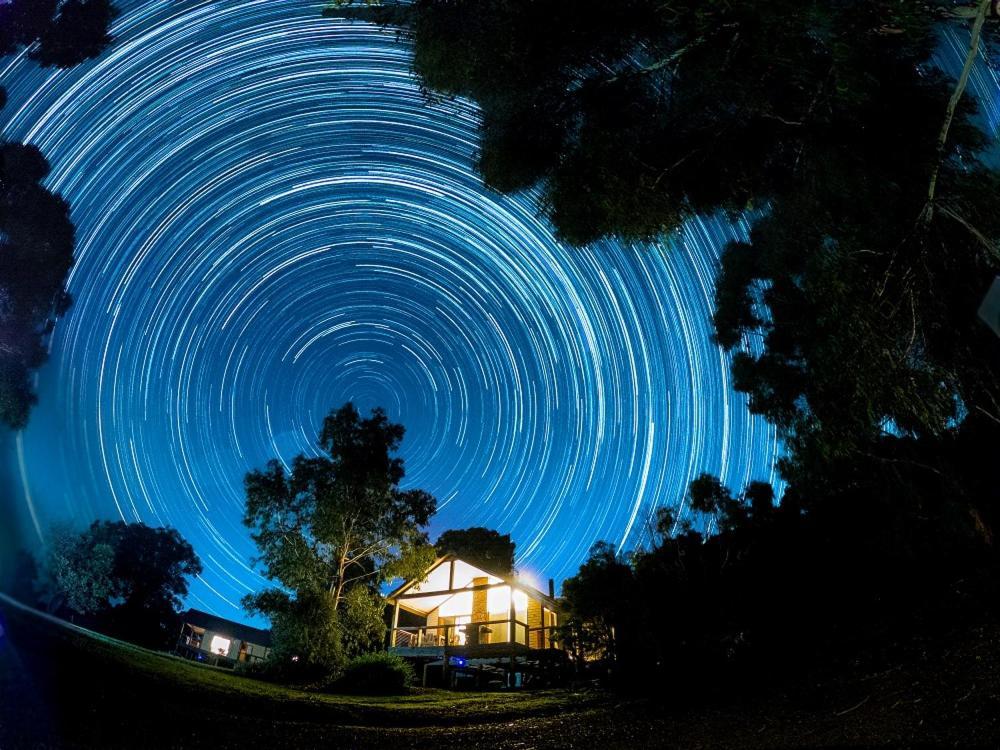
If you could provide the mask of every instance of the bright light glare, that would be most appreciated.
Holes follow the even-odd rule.
[[[441,604],[439,610],[439,616],[446,617],[465,615],[471,614],[473,601],[472,600],[472,591],[455,594]]]
[[[503,614],[509,616],[511,594],[509,585],[497,588],[487,590],[487,611],[491,614]]]
[[[517,578],[521,584],[526,585],[540,592],[544,592],[543,585],[537,576],[531,571],[520,569],[517,574]]]
[[[228,654],[231,644],[231,640],[217,635],[212,638],[211,645],[211,652],[217,654],[221,653],[224,654]]]

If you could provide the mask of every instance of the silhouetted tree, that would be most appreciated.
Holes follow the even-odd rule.
[[[561,637],[575,654],[578,663],[587,659],[597,658],[612,662],[619,660],[623,640],[626,645],[625,652],[628,656],[633,637],[639,630],[633,598],[633,577],[631,567],[619,555],[614,545],[598,541],[591,549],[587,558],[576,575],[564,581],[562,589],[568,616],[562,626]]]
[[[751,408],[778,426],[787,444],[786,479],[821,485],[837,456],[860,461],[884,448],[883,435],[940,438],[973,412],[1000,421],[1000,346],[976,315],[976,306],[1000,267],[1000,215],[995,209],[1000,182],[994,163],[981,159],[984,141],[964,86],[985,32],[995,37],[997,25],[989,0],[959,6],[952,2],[900,3],[895,0],[752,0],[748,2],[627,0],[613,4],[559,0],[417,0],[382,13],[385,22],[402,24],[414,43],[415,68],[431,91],[472,98],[482,108],[480,167],[485,183],[504,192],[538,186],[542,205],[563,237],[578,244],[606,235],[654,239],[694,215],[757,209],[751,239],[728,246],[716,292],[715,330],[719,343],[732,352],[735,388],[748,394]],[[971,20],[971,40],[961,76],[951,81],[931,61],[946,24],[965,34]],[[811,503],[820,495],[803,485],[798,496]]]
[[[405,475],[403,460],[395,455],[405,433],[402,425],[391,423],[380,408],[364,419],[350,402],[326,417],[318,440],[324,456],[294,458],[290,474],[278,460],[270,461],[265,470],[249,472],[245,481],[247,499],[244,519],[258,548],[265,575],[282,586],[243,599],[248,609],[277,617],[275,636],[280,643],[285,633],[304,632],[305,625],[295,620],[305,612],[309,618],[336,617],[339,623],[309,620],[332,640],[321,651],[299,654],[302,662],[312,658],[336,658],[344,649],[355,652],[380,642],[384,631],[378,586],[383,580],[410,576],[434,554],[422,529],[436,508],[435,498],[420,490],[401,490],[399,484]],[[301,663],[304,670],[336,666],[326,662]],[[276,657],[300,647],[296,639],[288,648],[278,646]],[[351,635],[340,637],[350,623]],[[329,599],[330,605],[321,604],[321,595]]]
[[[509,534],[501,535],[498,531],[481,527],[474,527],[460,530],[447,530],[441,534],[435,544],[438,555],[455,554],[471,564],[481,566],[485,569],[503,574],[510,574],[514,572],[515,545]]]
[[[85,532],[75,533],[65,528],[54,530],[42,573],[42,592],[49,608],[72,617],[83,616],[83,620],[114,636],[154,648],[169,646],[175,637],[175,617],[188,591],[188,578],[201,574],[202,566],[190,545],[172,528],[154,528],[138,523],[100,521],[93,523]]]
[[[9,0],[0,4],[0,56],[11,54],[26,46],[36,45],[28,55],[44,66],[69,67],[97,56],[111,43],[110,26],[118,12],[108,0]]]
[[[64,284],[73,261],[74,231],[66,201],[41,185],[50,167],[36,147],[0,141],[0,423],[17,430],[24,427],[36,398],[32,381],[33,373],[47,358],[46,341],[58,317],[66,311],[71,301]],[[8,55],[25,46],[34,45],[29,55],[44,66],[69,67],[99,54],[111,41],[108,30],[116,10],[105,0],[10,0],[0,4],[0,56]],[[0,109],[7,101],[6,91],[0,86]]]
[[[775,507],[770,485],[753,481],[737,496],[714,477],[702,474],[688,488],[687,518],[679,523],[671,511],[660,511],[652,544],[630,555],[627,574],[620,557],[601,547],[563,587],[573,626],[585,621],[577,613],[588,613],[591,627],[576,630],[595,647],[608,640],[595,638],[594,612],[607,611],[597,622],[616,621],[615,633],[626,633],[639,648],[617,649],[614,668],[636,680],[661,678],[660,685],[689,696],[705,691],[727,691],[866,658],[877,667],[912,635],[935,636],[958,624],[997,616],[999,560],[990,533],[1000,501],[988,454],[1000,439],[998,426],[982,416],[966,419],[961,428],[938,439],[887,438],[879,453],[893,458],[888,472],[882,458],[835,461],[828,473],[828,498],[802,500],[789,490]],[[985,507],[994,515],[983,518],[975,508]]]
[[[36,398],[31,380],[33,371],[43,363],[47,355],[45,341],[55,321],[69,306],[70,298],[63,287],[73,260],[74,230],[65,201],[45,188],[41,182],[48,173],[49,165],[36,147],[0,142],[0,421],[15,429],[23,427],[27,422],[29,411]]]

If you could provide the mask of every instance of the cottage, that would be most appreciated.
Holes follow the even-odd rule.
[[[565,656],[557,642],[558,606],[552,591],[547,595],[521,580],[473,565],[453,555],[447,555],[435,561],[419,579],[405,582],[386,597],[393,611],[389,642],[390,651],[423,664],[426,684],[426,666],[440,666],[448,683],[448,670],[475,668],[503,669],[509,681],[516,672],[518,680],[524,669],[537,672],[541,665],[558,661]]]
[[[194,609],[189,609],[182,617],[182,625],[175,652],[184,657],[219,665],[233,667],[239,662],[252,662],[265,660],[271,645],[271,631],[254,628]]]

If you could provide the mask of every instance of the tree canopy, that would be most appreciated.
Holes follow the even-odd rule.
[[[605,236],[659,240],[690,217],[717,214],[750,216],[754,227],[748,239],[725,247],[716,290],[714,324],[717,341],[731,353],[735,387],[749,396],[750,408],[778,426],[789,450],[781,468],[807,505],[826,492],[831,466],[846,456],[878,472],[898,471],[891,438],[941,440],[967,418],[983,421],[982,433],[1000,440],[1000,345],[975,312],[1000,267],[1000,215],[995,209],[1000,179],[994,160],[983,158],[987,138],[977,126],[976,104],[964,89],[984,40],[995,38],[997,24],[990,1],[902,3],[892,0],[804,0],[568,2],[564,0],[418,0],[411,4],[388,3],[381,20],[402,25],[413,44],[415,69],[431,92],[472,98],[483,111],[478,167],[486,184],[504,192],[537,187],[541,208],[564,239],[580,244]],[[969,39],[965,65],[956,79],[937,68],[933,59],[944,30]],[[985,514],[982,498],[972,502],[976,513]],[[924,473],[946,470],[933,460]]]
[[[480,566],[487,570],[505,574],[514,573],[515,545],[509,534],[501,535],[498,531],[481,527],[474,527],[466,529],[444,531],[434,544],[439,555],[454,554],[471,564]]]
[[[68,309],[71,299],[64,286],[73,261],[75,232],[65,200],[42,185],[50,166],[36,147],[0,140],[0,422],[13,429],[22,429],[37,398],[32,383],[33,372],[47,359],[46,340],[58,317]],[[0,4],[0,57],[31,45],[29,56],[44,66],[69,67],[99,55],[112,41],[108,28],[117,12],[107,0],[10,0]],[[0,86],[0,110],[7,101],[6,91]]]
[[[0,4],[0,56],[11,54],[24,47],[35,45],[28,55],[44,66],[69,67],[97,56],[111,43],[110,26],[118,11],[108,0],[9,0]]]
[[[42,183],[49,171],[49,165],[37,148],[27,145],[0,142],[0,421],[15,430],[24,427],[36,398],[31,375],[47,358],[46,341],[55,321],[69,306],[70,298],[65,289],[66,278],[73,262],[75,232],[69,216],[69,207],[62,198],[46,189]]]
[[[173,528],[153,528],[141,523],[96,521],[82,533],[65,528],[57,529],[49,546],[43,569],[40,591],[50,609],[77,617],[113,635],[144,645],[159,647],[169,645],[174,635],[175,616],[188,592],[188,578],[202,573],[202,566],[191,545]]]

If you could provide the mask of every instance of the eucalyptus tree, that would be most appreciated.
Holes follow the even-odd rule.
[[[435,549],[439,555],[453,553],[473,565],[480,565],[489,570],[504,574],[512,574],[514,570],[516,544],[512,540],[510,534],[501,535],[498,531],[481,527],[474,527],[466,529],[455,529],[443,531],[435,543]]]
[[[265,575],[278,586],[245,598],[246,607],[275,617],[276,635],[289,634],[292,642],[287,648],[306,648],[306,622],[322,632],[327,643],[326,654],[316,661],[330,661],[344,643],[373,644],[381,639],[378,585],[400,575],[407,576],[434,555],[422,529],[436,510],[435,498],[423,490],[399,488],[405,474],[403,459],[396,455],[404,435],[404,426],[390,422],[383,410],[375,409],[364,419],[350,402],[326,416],[319,437],[320,456],[297,455],[288,470],[280,460],[271,460],[264,469],[250,472],[245,478],[246,500],[244,523],[250,528]]]

